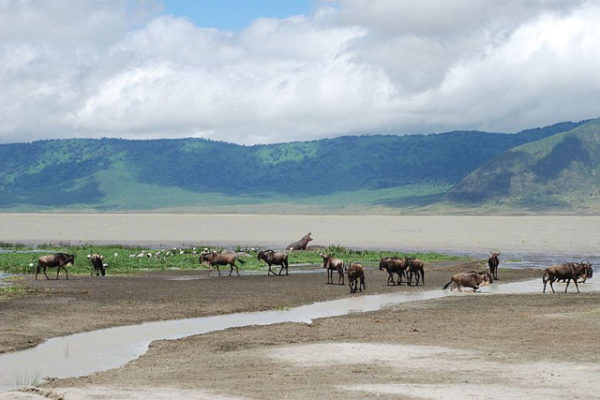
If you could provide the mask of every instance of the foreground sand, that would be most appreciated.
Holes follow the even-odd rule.
[[[596,334],[600,326],[600,294],[493,295],[457,294],[448,298],[403,305],[382,311],[318,320],[313,325],[292,324],[234,329],[172,341],[154,342],[147,354],[121,368],[78,378],[52,381],[31,392],[4,394],[0,398],[129,399],[282,399],[346,399],[350,398],[405,399],[423,398],[456,399],[462,398],[501,399],[520,397],[529,399],[596,398],[600,373]],[[216,313],[276,308],[349,295],[347,287],[325,285],[323,274],[296,274],[286,278],[267,278],[259,276],[189,280],[170,280],[182,274],[173,272],[165,274],[149,274],[139,277],[114,277],[102,281],[83,278],[66,285],[62,282],[28,282],[37,294],[1,302],[0,319],[4,350],[27,345],[10,341],[5,327],[31,333],[33,343],[43,337],[41,325],[47,336],[133,322],[144,312],[156,319],[175,318]],[[453,271],[473,269],[473,264],[430,266],[425,289],[439,289]],[[386,287],[383,272],[370,269],[367,276],[368,293],[422,289],[402,287]],[[502,271],[503,281],[541,275],[540,271]],[[106,301],[108,291],[121,294]]]

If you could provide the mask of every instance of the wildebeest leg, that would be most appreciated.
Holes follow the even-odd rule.
[[[282,263],[280,270],[278,274],[280,276],[284,268],[284,266]],[[287,268],[286,270],[286,276],[287,274]]]
[[[216,265],[218,272],[218,276],[220,277],[221,276],[220,271],[220,266],[218,264]],[[212,266],[211,267],[212,269]]]
[[[268,264],[268,272],[267,276],[269,277],[271,273],[274,275],[276,275],[272,269],[272,267],[270,263],[266,263]]]
[[[388,275],[387,284],[389,287],[391,281],[392,285],[395,285],[395,282],[393,277],[393,273],[388,271]]]
[[[553,283],[555,279],[553,278],[552,277],[549,281],[550,285],[551,288],[553,293],[555,293],[555,291],[553,287]]]
[[[237,264],[234,263],[235,269],[236,267],[236,272],[237,276],[241,276],[239,274],[239,266],[238,268]]]
[[[422,284],[424,287],[425,282],[424,269],[421,269]]]
[[[340,284],[340,279],[341,281],[341,285],[344,285],[345,283],[345,279],[344,275],[343,268],[338,268],[338,284]]]
[[[57,271],[56,280],[60,279],[59,278],[59,274],[61,266],[59,266],[61,265],[57,266]]]

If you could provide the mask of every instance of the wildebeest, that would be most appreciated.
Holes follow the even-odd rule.
[[[100,276],[100,272],[104,277],[105,275],[105,267],[103,261],[103,256],[98,254],[92,254],[89,258],[92,265],[92,268],[90,276],[93,276],[94,272],[96,272],[96,276]]]
[[[349,285],[351,293],[355,293],[357,289],[362,292],[363,287],[366,290],[365,278],[363,266],[359,263],[351,262],[349,265],[347,270]]]
[[[311,235],[310,231],[308,234],[303,237],[298,241],[292,243],[286,246],[286,250],[306,250],[308,243],[313,240],[310,236]]]
[[[587,262],[582,261],[581,264],[585,264],[589,266],[589,268],[586,268],[586,273],[582,275],[578,278],[578,283],[585,283],[587,279],[591,279],[593,276],[593,271],[592,264],[589,263],[589,261]],[[566,282],[567,278],[560,278],[556,280],[558,281],[556,282]]]
[[[341,259],[334,258],[330,255],[321,255],[322,259],[323,259],[323,263],[322,267],[327,269],[328,279],[326,284],[333,284],[333,272],[335,269],[338,273],[338,284],[340,284],[340,279],[343,286],[344,282],[344,261]]]
[[[488,264],[490,272],[490,275],[494,278],[492,279],[498,280],[497,273],[499,262],[499,258],[497,257],[501,254],[497,252],[493,252],[492,251],[491,256],[488,260]]]
[[[47,279],[50,279],[46,273],[47,268],[57,267],[57,275],[56,279],[58,280],[60,268],[64,268],[66,275],[66,279],[69,279],[68,273],[67,266],[73,266],[74,264],[75,255],[72,255],[64,253],[57,253],[53,255],[47,255],[39,257],[38,262],[35,278],[37,281],[37,277],[41,269],[43,269],[43,272]]]
[[[284,252],[276,252],[272,250],[261,250],[257,252],[257,257],[259,261],[265,261],[268,266],[268,277],[271,274],[276,275],[272,269],[272,265],[280,265],[281,267],[278,275],[281,275],[283,269],[286,268],[286,277],[288,274],[288,254]]]
[[[478,292],[481,285],[487,285],[492,283],[493,279],[489,273],[485,272],[471,272],[469,273],[458,273],[452,276],[451,280],[443,287],[444,290],[448,288],[453,282],[456,286],[460,292],[462,286],[474,288],[473,289]]]
[[[380,258],[379,270],[383,270],[385,269],[388,273],[388,277],[387,284],[395,285],[396,283],[394,280],[394,273],[398,275],[397,285],[402,285],[402,278],[405,274],[406,266],[405,260],[403,258],[395,257]]]
[[[415,286],[419,286],[418,285],[421,280],[423,287],[425,282],[424,271],[424,263],[420,260],[416,258],[409,258],[405,257],[405,263],[407,271],[407,284],[408,286],[412,285],[412,278],[414,273],[416,279]]]
[[[222,253],[213,252],[209,253],[204,253],[200,255],[199,259],[200,263],[209,265],[210,267],[208,274],[209,275],[212,270],[213,266],[216,266],[218,271],[220,277],[220,265],[230,265],[230,271],[229,276],[232,276],[233,268],[235,267],[237,275],[239,276],[239,270],[236,264],[236,259],[237,255],[234,253]],[[239,259],[240,263],[244,264],[245,260]]]
[[[544,284],[543,289],[543,293],[545,293],[547,283],[549,282],[553,293],[555,293],[553,286],[553,283],[558,280],[566,280],[567,284],[565,288],[565,293],[567,292],[571,279],[576,284],[577,293],[580,293],[577,281],[581,278],[588,276],[588,270],[592,268],[591,264],[587,263],[576,263],[572,262],[563,264],[555,265],[546,268],[542,279]]]

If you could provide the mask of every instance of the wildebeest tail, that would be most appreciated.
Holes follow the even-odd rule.
[[[452,282],[452,280],[450,280],[445,286],[444,284],[443,290],[447,289]]]

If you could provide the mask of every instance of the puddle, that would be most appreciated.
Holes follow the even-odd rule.
[[[38,381],[48,376],[62,378],[84,375],[121,366],[145,353],[151,341],[165,339],[169,340],[231,328],[255,325],[267,325],[286,322],[311,323],[313,319],[337,316],[350,313],[374,311],[402,303],[429,300],[454,295],[458,292],[437,290],[427,291],[401,292],[389,294],[357,296],[306,305],[287,310],[277,310],[260,312],[231,314],[180,320],[149,322],[137,325],[110,328],[61,337],[53,338],[34,348],[0,355],[0,391],[7,391],[31,384],[30,379]],[[540,293],[542,288],[540,279],[496,285],[482,288],[482,292],[499,294]],[[579,286],[582,292],[600,290],[600,284],[591,283]]]

